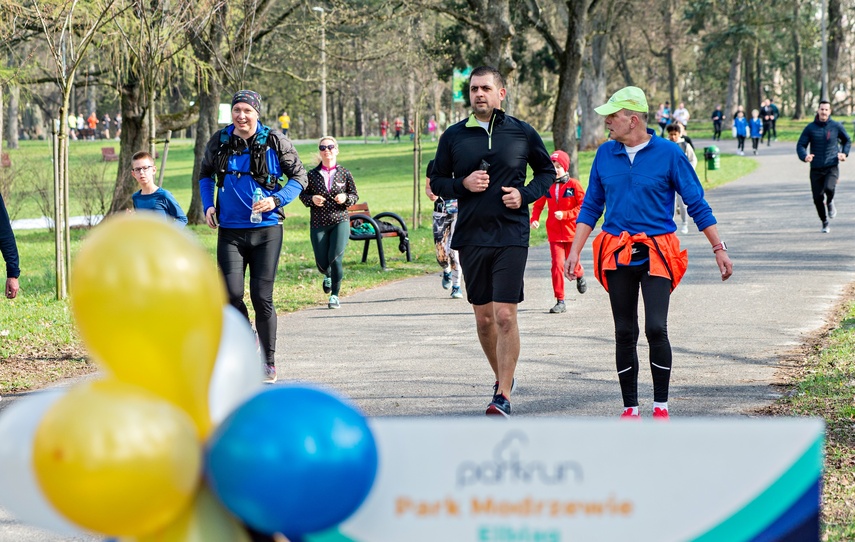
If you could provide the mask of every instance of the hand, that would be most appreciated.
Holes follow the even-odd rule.
[[[274,210],[276,206],[274,199],[271,197],[261,199],[260,201],[253,203],[252,210],[255,214],[255,212],[262,213]]]
[[[719,250],[715,252],[716,263],[720,269],[722,281],[724,281],[731,277],[733,273],[733,266],[731,261],[726,250]]]
[[[476,193],[483,192],[489,187],[489,176],[485,170],[476,170],[463,180],[463,185],[468,191]]]
[[[9,277],[6,281],[6,287],[5,294],[8,299],[13,299],[16,297],[19,290],[19,283],[18,278],[14,277]]]
[[[507,208],[514,209],[519,209],[522,204],[522,198],[519,190],[513,187],[506,187],[500,187],[505,194],[501,199]]]
[[[563,211],[558,210],[560,211],[554,211],[554,217],[558,220],[562,220],[564,215]]]
[[[427,196],[431,202],[435,202],[438,198],[438,196],[433,193],[429,191],[426,191]]]
[[[343,204],[346,202],[347,196],[346,194],[342,193],[343,194],[338,194],[334,197],[334,201],[339,204]]]
[[[530,224],[532,228],[538,229],[540,224],[538,220],[532,220]]]
[[[838,153],[838,159],[841,163],[842,162],[846,161],[847,157],[844,153]]]
[[[571,250],[568,254],[565,261],[564,270],[565,277],[571,280],[575,280],[577,278],[575,274],[575,270],[577,266],[579,258],[579,255]]]
[[[313,195],[312,197],[312,201],[316,206],[320,207],[324,205],[325,201],[326,201],[324,197],[320,195]]]
[[[216,213],[216,209],[212,206],[207,209],[205,215],[207,225],[212,229],[217,229],[216,216],[215,218]]]
[[[809,163],[813,161],[814,155],[812,154],[808,154],[805,158],[804,162]]]

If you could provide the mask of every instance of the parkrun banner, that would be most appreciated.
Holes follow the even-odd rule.
[[[818,541],[824,422],[818,419],[673,420],[669,422],[606,420],[513,419],[505,422],[491,419],[382,418],[369,420],[378,445],[379,467],[376,482],[362,507],[336,529],[304,538],[310,542],[441,542],[699,541]]]

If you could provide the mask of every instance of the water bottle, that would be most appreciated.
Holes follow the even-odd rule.
[[[253,205],[263,199],[263,195],[260,187],[256,187],[252,199]],[[252,212],[250,219],[251,223],[257,224],[262,221],[262,214],[259,212]]]

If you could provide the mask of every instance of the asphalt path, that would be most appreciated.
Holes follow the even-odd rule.
[[[671,298],[669,330],[674,356],[669,405],[672,417],[747,416],[776,399],[775,374],[781,357],[804,341],[811,332],[822,328],[853,276],[855,261],[851,240],[855,231],[855,164],[843,162],[837,198],[838,217],[831,221],[831,233],[823,234],[811,199],[807,165],[797,160],[793,143],[776,142],[759,150],[757,171],[707,194],[735,267],[732,279],[722,282],[707,240],[694,226],[680,240],[690,257],[689,271]],[[348,396],[370,416],[482,416],[491,396],[494,379],[478,343],[471,306],[441,288],[438,273],[409,279],[350,294],[346,276],[340,310],[328,310],[325,304],[279,317],[277,362],[281,385],[297,381],[318,383]],[[606,291],[592,278],[590,241],[582,254],[590,288],[582,296],[568,283],[567,314],[548,314],[553,303],[548,246],[531,248],[525,278],[525,301],[519,305],[521,354],[517,370],[517,389],[511,398],[514,417],[553,416],[617,417],[622,407],[614,364],[613,327]],[[86,539],[58,539],[18,525],[0,510],[0,542],[25,542]],[[649,418],[652,407],[652,387],[643,332],[638,349],[641,362],[639,393],[642,415]],[[735,141],[715,142],[724,153],[735,153]],[[699,151],[713,142],[694,138]],[[703,162],[698,174],[703,179]]]

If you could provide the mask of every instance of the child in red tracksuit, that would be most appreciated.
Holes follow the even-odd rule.
[[[550,313],[566,313],[564,290],[564,265],[575,235],[577,217],[584,198],[585,192],[578,180],[569,177],[568,170],[570,163],[569,154],[559,149],[550,156],[556,171],[556,179],[549,189],[547,194],[535,202],[532,211],[531,226],[539,229],[539,218],[544,206],[548,204],[548,213],[546,221],[547,234],[549,242],[552,262],[551,271],[553,288],[557,303],[550,309]],[[581,265],[577,264],[575,271],[577,289],[581,295],[586,292],[587,286]]]

